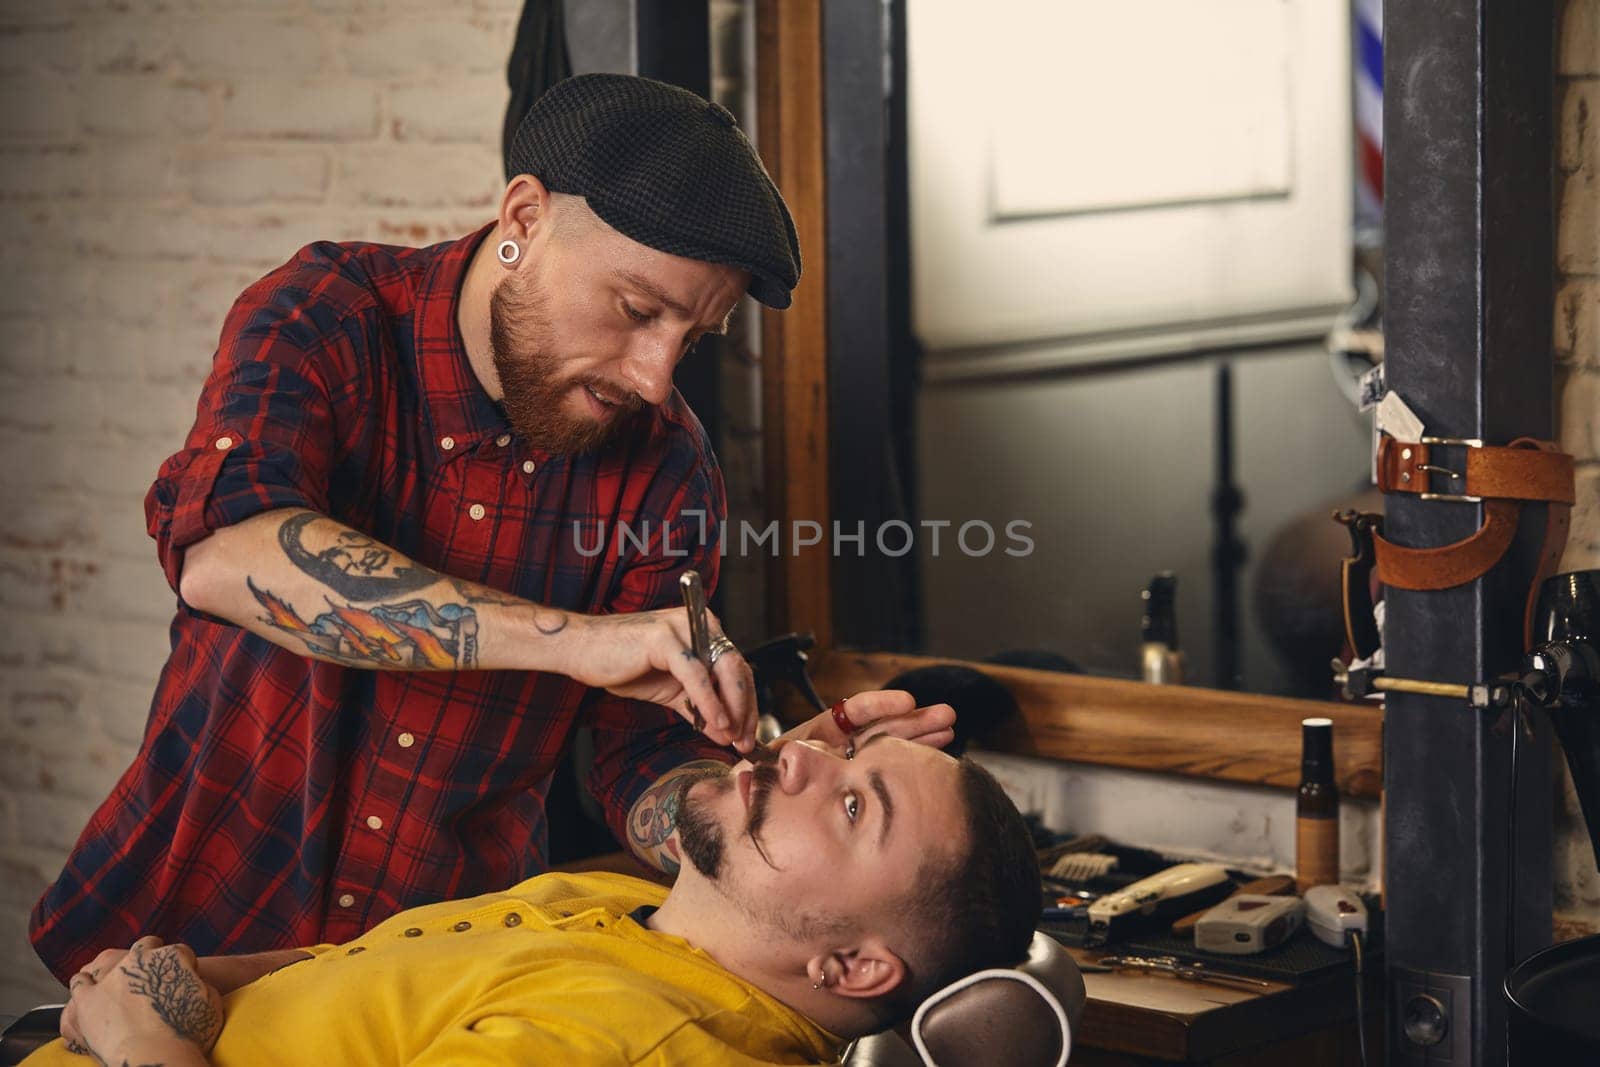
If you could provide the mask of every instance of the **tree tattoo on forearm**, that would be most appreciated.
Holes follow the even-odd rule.
[[[727,775],[729,766],[713,760],[697,760],[683,765],[663,777],[645,791],[631,809],[628,824],[630,844],[637,854],[654,862],[668,875],[677,875],[681,865],[664,846],[676,828],[678,815],[687,788],[700,779]]]
[[[207,1049],[215,1040],[222,1026],[221,1015],[208,999],[199,978],[180,961],[175,952],[159,950],[152,952],[135,947],[119,969],[129,978],[129,992],[147,999],[159,1018],[180,1037],[193,1042],[202,1049]]]

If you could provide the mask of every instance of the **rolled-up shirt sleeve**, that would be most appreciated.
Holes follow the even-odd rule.
[[[701,758],[734,763],[734,751],[711,742],[675,713],[659,705],[598,692],[591,697],[588,719],[593,728],[595,758],[586,784],[605,812],[607,824],[619,841],[627,842],[627,816],[640,795],[663,775],[682,764]],[[693,478],[673,509],[665,543],[673,554],[660,551],[637,562],[624,573],[621,592],[609,607],[616,612],[648,611],[682,604],[678,578],[690,567],[699,571],[709,599],[716,587],[720,561],[720,533],[727,512],[720,474],[713,466]]]
[[[197,419],[182,448],[163,463],[145,501],[147,529],[156,542],[159,561],[173,590],[178,590],[184,550],[213,532],[266,511],[292,506],[327,512],[327,489],[334,448],[334,410],[319,365],[343,338],[323,336],[299,315],[281,287],[260,293],[261,282],[241,296],[226,320],[219,348],[199,401]]]

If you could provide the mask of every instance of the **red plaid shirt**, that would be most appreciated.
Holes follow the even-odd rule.
[[[595,765],[589,782],[620,839],[630,805],[660,775],[688,759],[729,757],[664,709],[595,692],[560,675],[502,671],[426,673],[367,671],[311,660],[180,604],[171,628],[172,653],[162,673],[139,756],[92,818],[58,879],[34,909],[30,935],[41,958],[63,980],[103,949],[152,933],[208,954],[343,941],[413,905],[503,888],[545,869],[544,790],[575,724],[594,726]],[[677,575],[692,565],[714,584],[726,498],[706,433],[677,394],[616,445],[586,457],[540,453],[516,436],[474,377],[457,326],[457,297],[469,258],[486,231],[426,250],[319,242],[245,291],[232,309],[185,448],[164,463],[146,501],[149,527],[168,578],[176,590],[184,548],[218,529],[274,508],[301,506],[333,517],[442,572],[565,609],[593,613],[646,611],[678,602]],[[650,531],[648,553],[615,530]]]

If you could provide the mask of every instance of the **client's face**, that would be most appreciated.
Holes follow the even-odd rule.
[[[937,750],[871,731],[838,750],[813,742],[788,742],[735,766],[727,776],[699,781],[690,786],[678,817],[679,843],[686,859],[685,876],[706,878],[732,904],[805,941],[822,928],[840,928],[865,921],[904,899],[926,859],[955,852],[964,823],[957,762]]]

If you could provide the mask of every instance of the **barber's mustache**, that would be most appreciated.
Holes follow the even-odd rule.
[[[614,383],[596,377],[586,377],[581,382],[584,386],[595,388],[598,393],[616,406],[619,413],[624,416],[635,415],[647,405],[644,399],[637,391],[618,386]]]

